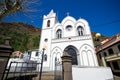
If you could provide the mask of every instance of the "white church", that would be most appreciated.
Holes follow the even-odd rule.
[[[77,20],[74,18],[68,15],[63,19],[61,23],[58,20],[56,13],[52,12],[54,11],[52,9],[51,11],[48,15],[44,15],[42,30],[40,44],[40,50],[45,47],[46,48],[45,53],[47,56],[47,60],[45,61],[43,66],[50,70],[54,70],[55,62],[55,58],[56,56],[57,60],[61,61],[61,56],[62,56],[65,49],[67,49],[69,53],[72,57],[72,64],[76,66],[98,66],[98,63],[96,57],[93,43],[91,33],[88,22],[84,19],[81,18]]]
[[[95,75],[97,70],[98,70],[98,76],[103,74],[103,73],[99,73],[99,70],[103,70],[104,73],[110,72],[108,73],[110,74],[109,76],[109,80],[113,80],[112,78],[112,74],[110,69],[104,69],[104,70],[101,68],[93,70],[91,69],[98,68],[99,66],[97,60],[97,58],[95,52],[94,46],[91,34],[90,27],[88,23],[85,19],[81,18],[77,20],[73,17],[69,15],[68,15],[60,22],[59,22],[55,12],[52,9],[48,15],[44,15],[43,20],[43,24],[42,28],[40,44],[39,49],[39,51],[42,51],[43,48],[45,48],[45,54],[44,52],[45,58],[43,64],[43,70],[50,71],[56,70],[55,69],[55,60],[61,62],[61,56],[62,56],[64,51],[67,50],[68,52],[72,57],[73,75],[74,80],[78,80],[76,79],[74,79],[78,76],[77,71],[79,71],[78,73],[83,75],[87,75],[87,74],[91,76],[91,73],[89,72],[93,72]],[[84,71],[80,73],[80,71],[84,70],[83,66],[84,67],[89,67],[90,69],[86,70],[85,74]],[[87,80],[86,77],[81,80]],[[106,75],[106,78],[108,77],[108,75]],[[92,80],[96,80],[94,79],[89,79]],[[106,79],[104,79],[104,80],[108,80]],[[91,70],[93,71],[90,71]]]

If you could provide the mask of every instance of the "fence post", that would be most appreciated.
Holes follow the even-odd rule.
[[[62,60],[62,67],[63,77],[62,75],[63,79],[64,80],[72,80],[72,58],[68,53],[67,51],[64,51],[62,58],[61,56]]]

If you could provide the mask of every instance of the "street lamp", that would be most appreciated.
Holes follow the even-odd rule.
[[[102,41],[101,38],[101,34],[100,33],[96,33],[95,37],[95,41],[99,42],[101,44],[99,46],[101,50],[101,54],[103,65],[104,66],[106,67],[107,65],[105,59],[104,53],[103,52],[103,48],[101,42]]]
[[[42,73],[43,64],[44,54],[45,48],[43,48],[42,55],[41,64],[40,73],[39,80],[43,80],[41,79]]]

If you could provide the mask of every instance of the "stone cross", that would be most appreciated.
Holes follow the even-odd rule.
[[[70,13],[69,12],[65,13],[67,14],[68,17]]]

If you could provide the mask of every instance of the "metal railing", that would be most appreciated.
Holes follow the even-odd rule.
[[[41,64],[40,63],[34,62],[10,62],[10,64],[7,68],[4,75],[4,80],[15,80],[13,79],[18,80],[31,80],[33,76],[34,77],[37,76],[39,73],[39,71],[37,71],[37,66]]]

